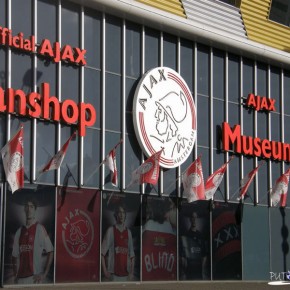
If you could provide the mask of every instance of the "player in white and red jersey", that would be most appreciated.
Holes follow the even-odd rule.
[[[116,224],[108,228],[102,243],[101,250],[102,267],[105,278],[115,281],[125,281],[133,279],[134,264],[135,260],[135,255],[133,247],[133,241],[131,232],[125,225],[126,214],[125,210],[123,206],[116,206],[115,212]],[[108,256],[106,258],[107,252]]]
[[[174,209],[170,208],[170,204],[169,201],[154,199],[151,203],[147,210],[151,210],[151,216],[148,216],[148,221],[144,224],[142,240],[143,241],[142,254],[142,278],[144,281],[157,280],[176,280],[177,267],[176,242],[176,234],[170,222],[169,213],[171,210],[174,214]]]
[[[31,284],[44,282],[53,260],[53,251],[54,249],[49,237],[44,227],[35,220],[35,214],[37,206],[35,201],[29,200],[24,204],[24,209],[26,217],[26,224],[18,229],[15,235],[12,254],[13,268],[16,283],[21,284]],[[43,270],[42,263],[43,265],[42,256],[45,251],[47,254],[45,267]]]

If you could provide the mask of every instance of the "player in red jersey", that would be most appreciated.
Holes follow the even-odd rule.
[[[54,249],[49,237],[43,225],[40,224],[36,221],[35,217],[37,206],[36,202],[33,200],[27,200],[24,206],[24,209],[26,217],[26,224],[20,227],[16,232],[14,240],[12,255],[13,270],[15,277],[15,283],[22,284],[26,284],[43,283],[48,273],[53,260],[53,253]],[[45,252],[47,253],[44,270],[43,267],[43,254]]]
[[[135,256],[131,231],[125,226],[126,212],[123,206],[120,205],[116,207],[115,212],[116,224],[108,228],[102,243],[101,250],[101,255],[102,267],[105,278],[114,281],[122,281],[133,280],[133,272],[134,268]]]
[[[176,220],[176,209],[174,203],[169,199],[165,199],[155,198],[150,200],[150,204],[147,204],[146,217],[146,222],[143,227],[143,232],[142,239],[143,243],[142,252],[142,278],[144,281],[161,280],[165,281],[170,280],[176,280],[177,275],[176,234],[175,228]]]

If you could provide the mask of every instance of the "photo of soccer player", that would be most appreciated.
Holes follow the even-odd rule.
[[[29,284],[52,283],[53,279],[54,234],[55,208],[55,188],[51,187],[44,187],[38,188],[36,187],[31,189],[23,189],[16,191],[13,195],[8,191],[6,194],[6,212],[5,235],[4,272],[4,284]]]
[[[140,196],[135,194],[121,194],[110,192],[104,192],[102,200],[103,224],[103,231],[102,235],[101,252],[102,281],[136,281],[140,279],[140,269],[139,265],[140,247],[140,218],[138,219],[140,215]]]
[[[176,280],[177,276],[177,253],[176,246],[177,248],[176,233],[176,204],[175,199],[166,197],[150,196],[144,196],[143,203],[142,218],[142,280],[146,281],[169,280]]]
[[[193,203],[188,203],[183,201],[180,208],[179,221],[180,236],[179,243],[179,249],[180,259],[179,257],[180,280],[205,280],[210,279],[210,218],[209,205],[207,201],[197,201]]]

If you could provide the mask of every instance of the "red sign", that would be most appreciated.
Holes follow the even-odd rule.
[[[237,153],[259,157],[264,157],[269,159],[280,160],[288,162],[290,161],[290,144],[284,143],[277,141],[271,141],[266,139],[262,139],[257,137],[247,136],[241,135],[241,129],[240,125],[235,125],[232,129],[227,122],[223,122],[222,127],[222,136],[223,148],[226,152],[232,150]]]
[[[40,93],[32,92],[26,95],[21,89],[15,90],[11,88],[6,89],[5,92],[0,86],[0,112],[12,113],[16,112],[20,115],[36,118],[40,117],[46,120],[63,121],[66,123],[71,124],[78,123],[79,136],[85,136],[87,126],[92,126],[96,120],[96,112],[93,106],[82,102],[77,104],[72,100],[68,99],[62,102],[59,102],[58,98],[54,96],[50,96],[50,87],[48,83],[42,83]]]
[[[99,243],[100,235],[100,194],[97,190],[89,189],[77,189],[60,187],[57,202],[58,207],[57,218],[56,255],[55,278],[57,283],[62,282],[94,282],[99,281],[100,251]],[[88,209],[91,204],[91,211]]]
[[[264,97],[260,97],[259,95],[255,96],[254,94],[249,94],[245,105],[249,107],[253,107],[256,111],[264,110],[269,111],[276,111],[275,104],[275,100],[270,98]]]
[[[23,50],[27,52],[31,52],[32,53],[36,52],[41,55],[47,56],[52,59],[56,63],[60,61],[66,61],[73,64],[82,65],[86,65],[85,54],[86,50],[75,47],[73,48],[69,45],[65,45],[61,47],[59,42],[55,42],[52,44],[48,39],[44,39],[41,43],[39,47],[36,46],[35,41],[35,36],[32,35],[28,38],[24,38],[24,34],[21,32],[13,36],[12,32],[13,31],[5,27],[0,27],[0,45],[7,45],[7,46]]]

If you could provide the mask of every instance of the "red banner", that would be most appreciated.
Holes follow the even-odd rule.
[[[99,247],[100,231],[100,193],[95,190],[59,187],[58,192],[58,197],[57,206],[58,210],[57,217],[56,255],[56,265],[55,278],[56,282],[88,282],[99,281],[99,261],[100,251]]]

